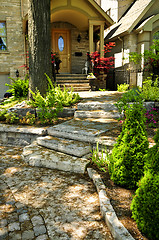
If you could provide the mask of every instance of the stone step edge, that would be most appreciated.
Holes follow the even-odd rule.
[[[0,124],[0,132],[5,133],[3,132],[8,133],[16,133],[27,134],[31,134],[41,136],[46,136],[47,134],[47,127],[40,127],[42,128],[29,126],[16,125],[12,126],[14,125],[4,124]]]
[[[95,186],[96,186],[99,198],[101,214],[105,221],[111,233],[115,240],[135,240],[128,231],[119,220],[112,206],[108,197],[107,198],[106,188],[100,176],[95,170],[91,168],[87,168],[88,176],[89,174],[90,179],[92,179]]]
[[[69,155],[81,158],[82,157],[90,153],[92,149],[91,145],[90,144],[79,141],[74,140],[70,139],[61,138],[49,136],[44,136],[46,137],[38,137],[36,140],[38,145],[42,146],[43,147],[67,154],[68,155]],[[80,146],[81,145],[83,146]]]
[[[24,161],[29,165],[35,167],[42,167],[46,168],[59,170],[62,171],[75,173],[80,174],[85,174],[87,168],[90,163],[90,162],[87,157],[87,155],[79,158],[80,157],[75,157],[70,155],[59,152],[39,146],[35,140],[31,145],[25,146],[23,149],[22,156]]]

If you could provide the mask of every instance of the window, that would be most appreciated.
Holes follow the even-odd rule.
[[[63,51],[64,47],[64,40],[62,36],[60,36],[58,40],[58,47],[61,52]]]
[[[0,50],[5,51],[3,50],[7,50],[6,39],[6,23],[4,22],[0,22]]]

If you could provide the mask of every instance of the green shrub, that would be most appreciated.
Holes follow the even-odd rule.
[[[144,176],[138,184],[139,188],[137,189],[131,205],[132,215],[134,219],[135,219],[139,229],[150,239],[154,240],[158,240],[159,238],[159,128],[154,138],[156,145],[149,149],[147,154],[145,158],[145,174]]]
[[[148,77],[143,83],[143,85],[141,93],[142,98],[146,101],[159,101],[159,84],[158,77],[156,77],[155,81],[152,80],[152,76]]]
[[[149,149],[147,154],[146,157],[145,167],[145,171],[149,171],[153,174],[159,174],[159,128],[154,138],[156,145]]]
[[[4,85],[9,86],[9,88],[8,92],[11,92],[15,98],[27,97],[28,96],[29,84],[29,79],[27,75],[26,76],[24,80],[19,78],[18,79],[10,78],[12,81],[12,83],[10,84],[6,84]]]
[[[141,102],[142,98],[140,92],[141,91],[137,88],[134,88],[124,93],[119,101],[115,104],[117,107],[120,113],[127,108],[129,103],[132,102],[139,102],[137,101]]]
[[[26,124],[33,125],[35,122],[36,121],[35,114],[31,114],[30,112],[27,112],[25,116],[21,119],[20,120],[21,125],[22,124]]]
[[[58,112],[63,110],[63,106],[69,106],[77,102],[80,98],[78,94],[74,94],[72,91],[70,92],[64,88],[64,90],[61,90],[60,86],[53,86],[53,84],[50,78],[46,75],[48,82],[48,89],[44,98],[39,91],[37,89],[35,93],[30,90],[31,94],[32,94],[33,100],[30,100],[29,103],[32,107],[38,108],[38,117],[41,122],[45,124],[47,123],[51,123],[52,121],[57,119]]]
[[[141,232],[145,234],[148,238],[149,239],[154,240],[158,240],[159,238],[159,174],[154,175],[147,171],[144,176],[139,183],[139,187],[136,191],[135,195],[132,201],[131,208],[132,212],[132,216],[136,221],[138,227]]]
[[[124,92],[128,90],[129,86],[130,85],[125,83],[123,84],[119,84],[121,85],[117,84],[117,91],[120,92]]]
[[[147,134],[145,128],[145,119],[143,106],[141,101],[131,105],[125,109],[125,114],[126,118],[123,124],[122,131],[117,140],[117,142],[114,146],[110,159],[109,168],[111,179],[116,183],[120,185],[131,189],[136,187],[137,183],[143,175],[144,161],[144,157],[147,152],[148,148],[148,143]]]
[[[10,112],[9,112],[5,114],[6,122],[6,123],[13,124],[18,123],[19,122],[19,118],[16,113]]]
[[[7,112],[7,110],[3,109],[5,110],[0,110],[0,121],[5,121],[6,119],[5,115]]]
[[[38,119],[40,120],[42,124],[47,124],[52,123],[56,118],[57,120],[57,115],[59,111],[62,111],[62,106],[60,102],[55,102],[55,96],[52,90],[52,96],[49,92],[46,96],[47,97],[43,97],[39,91],[37,89],[35,93],[30,90],[31,94],[32,94],[33,100],[30,100],[29,104],[33,107],[38,108],[37,115]]]

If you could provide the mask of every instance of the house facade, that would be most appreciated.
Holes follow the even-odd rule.
[[[99,48],[101,55],[103,54],[104,40],[104,30],[112,25],[113,21],[109,15],[100,7],[101,1],[99,0],[51,0],[51,45],[52,51],[58,53],[61,61],[59,73],[81,73],[87,59],[87,52],[92,52],[96,49],[95,36],[94,38],[96,32],[100,39],[100,44]],[[26,53],[27,51],[28,16],[28,0],[3,0],[1,4],[0,13],[0,82],[1,86],[0,93],[0,98],[2,98],[6,90],[5,83],[10,82],[9,77],[15,78],[18,70],[20,78],[25,75],[25,68],[21,67],[25,65],[27,61]]]
[[[105,31],[105,42],[113,41],[116,43],[116,47],[113,48],[111,54],[113,54],[115,58],[115,67],[113,73],[110,73],[109,79],[113,78],[112,82],[113,82],[115,86],[122,83],[129,83],[131,87],[136,86],[136,85],[141,86],[144,75],[143,72],[144,64],[143,59],[140,65],[136,65],[129,61],[129,53],[131,52],[144,53],[144,51],[149,49],[153,42],[153,39],[159,37],[159,0],[136,0],[138,1],[130,0],[117,0],[116,3],[118,4],[116,10],[116,15],[114,19],[117,22]]]

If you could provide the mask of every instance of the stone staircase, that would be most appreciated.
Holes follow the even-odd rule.
[[[24,148],[23,155],[27,163],[33,166],[38,166],[45,167],[67,171],[79,173],[84,173],[89,162],[90,153],[93,146],[95,146],[98,141],[100,145],[108,148],[112,148],[116,140],[112,137],[107,137],[106,132],[113,128],[117,127],[118,123],[117,118],[121,117],[120,116],[117,109],[114,105],[114,100],[110,101],[101,100],[96,99],[92,100],[87,99],[77,105],[77,111],[75,112],[74,119],[65,122],[61,124],[56,125],[52,127],[47,127],[47,136],[42,137],[38,137],[35,143]]]
[[[89,81],[87,78],[87,75],[83,74],[57,74],[56,77],[56,82],[58,86],[59,84],[61,88],[66,87],[66,89],[70,89],[71,91],[71,87],[73,88],[74,92],[84,91],[88,91],[90,90]]]

